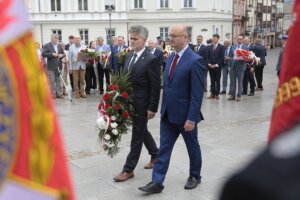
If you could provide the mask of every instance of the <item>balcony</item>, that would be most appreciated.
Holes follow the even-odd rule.
[[[277,13],[276,18],[278,19],[279,18],[283,18],[284,16],[284,14],[282,13]]]

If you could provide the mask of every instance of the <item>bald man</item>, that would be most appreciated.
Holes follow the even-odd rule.
[[[191,189],[196,188],[201,181],[201,177],[200,174],[202,162],[200,147],[198,140],[198,134],[197,125],[203,118],[201,111],[201,107],[204,90],[204,78],[205,64],[203,59],[188,46],[189,39],[186,25],[175,25],[170,28],[169,37],[171,45],[177,51],[170,55],[167,61],[164,77],[164,89],[161,110],[160,139],[160,146],[156,163],[155,163],[152,175],[152,181],[144,187],[140,187],[139,190],[148,193],[160,193],[164,188],[163,184],[169,165],[172,150],[179,134],[181,134],[185,142],[190,160],[190,174],[184,189]]]

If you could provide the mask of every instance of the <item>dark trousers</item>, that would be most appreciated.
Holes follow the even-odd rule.
[[[132,137],[131,142],[130,151],[127,157],[126,162],[123,168],[123,172],[130,172],[134,170],[138,162],[141,152],[143,144],[144,143],[149,153],[152,157],[152,158],[156,158],[158,151],[157,145],[156,144],[152,136],[148,130],[147,127],[147,114],[145,113],[143,114],[139,113],[138,115],[134,117],[133,121],[132,132]]]
[[[248,92],[248,81],[250,84],[250,92],[253,93],[254,93],[256,84],[255,85],[254,74],[252,73],[251,72],[248,66],[247,67],[247,68],[244,75],[243,82],[243,92],[246,93]]]
[[[259,88],[263,88],[262,84],[263,80],[263,72],[264,66],[257,66],[255,69],[255,76],[257,84],[258,89]]]
[[[110,69],[103,69],[101,64],[99,62],[97,65],[98,72],[99,84],[99,90],[100,92],[104,92],[104,76],[105,74],[106,83],[107,87],[110,83]]]
[[[71,74],[69,74],[70,81],[71,85],[72,91],[74,91],[73,80],[73,75]]]
[[[95,73],[93,64],[89,65],[87,65],[86,68],[86,72],[85,76],[86,86],[85,90],[88,95],[90,93],[90,89],[96,89],[97,87],[97,82]]]
[[[211,94],[215,96],[218,95],[219,95],[220,91],[220,86],[221,72],[221,68],[219,67],[215,68],[209,68],[209,72],[211,81]]]
[[[160,128],[160,146],[156,162],[153,170],[152,177],[153,182],[159,185],[163,185],[164,180],[168,169],[172,151],[175,143],[180,133],[184,140],[188,152],[190,163],[189,175],[197,178],[201,178],[200,173],[201,172],[202,160],[200,146],[198,140],[198,136],[197,125],[193,131],[189,132],[184,131],[184,124],[173,124],[169,122],[167,115],[166,115],[161,119]]]

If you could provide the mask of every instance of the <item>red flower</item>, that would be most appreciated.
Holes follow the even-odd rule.
[[[101,102],[98,106],[98,110],[102,110],[101,109],[104,104]]]
[[[114,107],[115,110],[120,110],[121,109],[121,105],[119,104],[115,104]]]
[[[111,85],[110,88],[110,90],[114,91],[118,90],[119,86],[118,88],[118,85]]]
[[[121,94],[123,98],[128,99],[129,97],[129,96],[127,92],[124,92]]]
[[[108,101],[110,97],[110,94],[109,93],[105,93],[102,98],[103,98],[104,101]]]
[[[85,52],[86,50],[85,49],[81,49],[80,52]]]
[[[129,117],[129,113],[126,111],[127,112],[123,112],[122,115],[123,118],[126,119]]]
[[[107,102],[104,106],[104,110],[107,110],[110,106],[109,102],[108,104]]]

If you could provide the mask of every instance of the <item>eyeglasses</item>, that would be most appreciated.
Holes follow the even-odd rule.
[[[169,38],[176,38],[182,36],[186,36],[183,34],[179,35],[168,35]]]

